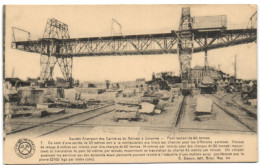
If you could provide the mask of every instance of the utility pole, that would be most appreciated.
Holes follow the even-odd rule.
[[[234,68],[234,76],[236,80],[237,77],[237,54],[235,55]]]
[[[12,78],[14,78],[14,67],[12,70]]]
[[[208,62],[208,51],[209,50],[205,49],[204,64],[204,72],[203,76],[211,76],[210,70]],[[207,41],[208,39],[208,34],[206,34],[205,39],[205,43],[203,44],[208,45]]]

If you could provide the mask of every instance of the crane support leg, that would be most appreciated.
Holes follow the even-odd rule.
[[[41,53],[40,60],[40,78],[42,81],[47,80],[53,80],[53,73],[56,62],[56,57],[43,55]]]
[[[189,81],[189,75],[191,67],[191,62],[193,50],[193,45],[194,35],[191,30],[191,23],[190,8],[188,7],[184,7],[186,8],[182,8],[182,12],[179,29],[181,31],[178,35],[178,52],[180,64],[180,68],[182,80],[186,80]]]
[[[57,58],[57,62],[60,68],[62,73],[65,80],[66,81],[70,82],[71,84],[72,82],[72,72],[73,62],[73,58],[71,57],[67,58],[69,57],[64,58],[64,57],[62,58]]]
[[[68,39],[70,38],[69,33],[68,26],[65,24],[55,19],[49,19],[47,22],[46,26],[41,43],[41,52],[42,50],[40,65],[41,63],[41,71],[40,76],[41,80],[45,81],[46,80],[53,80],[53,72],[56,64],[57,62],[61,70],[64,80],[68,82],[72,85],[72,77],[73,57],[71,56],[52,56],[52,54],[66,52],[70,52],[71,50],[71,45],[67,45],[62,47],[62,50],[60,45],[57,45],[57,40],[54,39]]]
[[[45,80],[53,80],[53,74],[56,63],[58,63],[59,66],[61,70],[61,72],[63,76],[64,80],[70,83],[72,83],[72,73],[73,59],[72,57],[68,58],[59,58],[51,56],[41,55],[40,58],[40,63],[41,67],[40,74],[40,79],[44,81]]]

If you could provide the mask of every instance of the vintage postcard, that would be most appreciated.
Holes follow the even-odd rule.
[[[4,52],[3,56],[4,132],[4,164],[50,164],[99,163],[151,163],[182,162],[258,162],[257,130],[257,5],[252,5],[4,5],[3,10],[3,24]]]

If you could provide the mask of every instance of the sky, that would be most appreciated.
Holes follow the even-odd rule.
[[[24,79],[28,77],[38,77],[40,74],[40,55],[38,54],[19,51],[11,48],[12,34],[12,27],[17,27],[29,31],[32,35],[31,39],[41,38],[48,18],[55,18],[69,25],[70,38],[74,38],[100,36],[109,36],[111,32],[111,22],[112,18],[116,19],[122,26],[122,31],[123,35],[134,34],[168,33],[172,30],[178,30],[180,16],[182,7],[187,6],[191,7],[191,16],[227,15],[228,22],[227,27],[246,27],[251,16],[256,11],[256,7],[251,5],[105,5],[95,5],[83,6],[78,5],[74,6],[7,6],[6,11],[6,27],[5,50],[5,73],[6,77],[11,77],[14,69],[14,76]],[[130,81],[139,78],[151,79],[152,72],[173,71],[179,75],[179,63],[177,54],[166,54],[168,55],[124,56],[86,57],[73,58],[73,77],[82,81],[102,81],[106,80],[117,81]],[[256,43],[251,43],[242,45],[219,49],[208,51],[208,57],[209,65],[217,67],[219,64],[223,71],[233,75],[234,73],[234,58],[237,54],[237,77],[245,79],[257,79],[257,47]],[[192,68],[196,65],[204,65],[204,53],[194,53],[192,59]],[[63,77],[57,64],[54,71],[54,77]]]

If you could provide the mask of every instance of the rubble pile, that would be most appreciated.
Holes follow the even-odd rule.
[[[84,98],[84,95],[96,95],[94,96],[100,95],[104,93],[105,89],[100,89],[72,88],[68,89],[51,87],[49,88],[45,88],[25,87],[27,88],[22,88],[17,91],[11,93],[6,92],[5,97],[6,111],[5,114],[8,118],[25,117],[43,117],[51,115],[60,114],[66,113],[66,109],[85,109],[89,107],[94,108],[100,106],[102,103],[102,98],[98,100],[98,97],[88,98]],[[107,97],[111,97],[112,92]],[[26,109],[22,107],[31,107]],[[110,98],[110,102],[114,98]],[[12,104],[12,106],[9,105]]]
[[[115,114],[113,119],[118,121],[119,119],[136,120],[140,119],[140,114],[147,115],[153,115],[162,113],[164,111],[171,111],[175,97],[179,96],[180,91],[178,89],[164,90],[160,90],[160,84],[146,85],[144,81],[138,85],[129,87],[128,84],[123,85],[116,84],[114,88],[104,88],[105,86],[100,85],[98,87],[92,84],[85,86],[79,86],[72,88],[51,87],[47,88],[31,87],[20,89],[16,93],[7,95],[5,99],[10,101],[15,100],[15,104],[21,107],[30,106],[27,110],[21,108],[14,111],[9,111],[8,114],[11,117],[43,117],[51,115],[67,113],[72,110],[92,108],[96,108],[103,104],[110,102],[115,102]]]
[[[150,86],[146,86],[142,87],[142,89],[138,91],[139,87],[133,88],[128,88],[122,91],[123,95],[122,96],[115,99],[115,114],[113,117],[114,120],[117,121],[120,119],[127,119],[136,118],[137,114],[137,113],[141,115],[151,115],[160,114],[164,111],[170,111],[175,108],[173,108],[174,104],[173,105],[174,99],[175,97],[179,96],[180,92],[180,90],[175,89],[175,91],[174,92],[166,90],[160,90],[153,85],[148,85]]]

